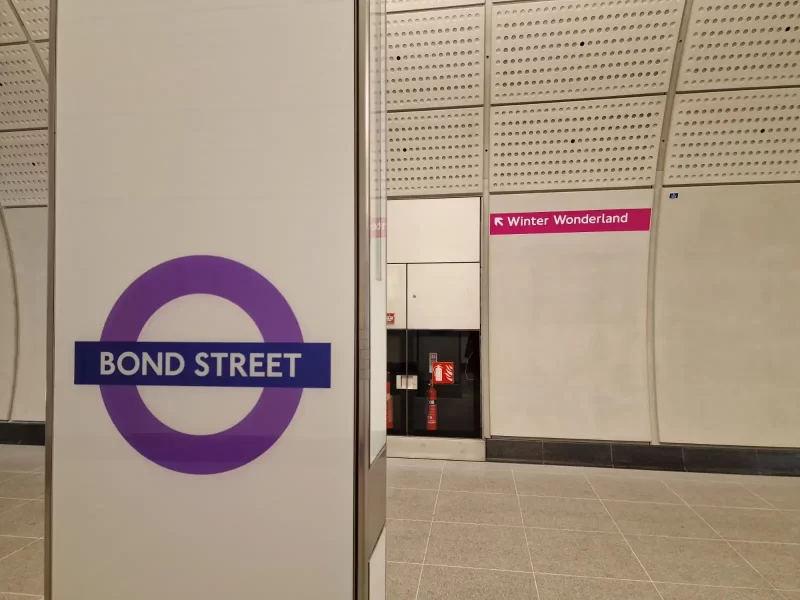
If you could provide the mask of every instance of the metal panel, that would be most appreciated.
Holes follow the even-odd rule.
[[[0,133],[0,203],[4,206],[48,205],[48,131],[31,131],[27,132]]]
[[[393,12],[419,10],[442,8],[457,6],[478,5],[483,4],[483,0],[387,0],[387,8],[388,12]]]
[[[466,198],[411,199],[389,201],[388,220],[390,224],[388,243],[388,261],[392,263],[478,262],[480,260],[480,197]]]
[[[389,141],[388,191],[390,196],[437,195],[443,194],[479,192],[482,188],[483,108],[396,113],[388,115]]]
[[[800,90],[747,91],[678,95],[673,112],[665,174],[665,183],[674,184],[703,183],[722,183],[793,180],[800,179]]]
[[[388,17],[387,51],[388,61],[388,108],[396,110],[418,108],[478,105],[483,104],[483,81],[484,7],[408,13]]]
[[[17,20],[9,4],[9,0],[0,0],[0,44],[4,44],[22,42],[26,40],[24,33]]]
[[[31,40],[38,41],[49,39],[49,22],[50,0],[12,0],[26,29]]]
[[[477,330],[480,326],[480,263],[442,263],[440,264],[408,264],[407,309],[408,329],[443,330]]]
[[[46,83],[33,50],[29,44],[0,47],[0,130],[46,127],[48,123],[48,100]]]
[[[653,185],[665,97],[645,97],[641,98],[582,101],[494,108],[492,112],[492,190],[509,191],[648,186]]]
[[[682,14],[683,0],[648,0],[596,2],[589,0],[557,0],[495,6],[493,15],[492,96],[493,103],[514,103],[584,98],[649,94],[666,92]]]
[[[47,75],[49,71],[49,42],[38,42],[34,44],[40,56],[45,69],[45,75]]]
[[[678,90],[698,90],[796,85],[800,83],[800,2],[793,0],[755,3],[743,1],[717,0],[695,0],[678,83]]]

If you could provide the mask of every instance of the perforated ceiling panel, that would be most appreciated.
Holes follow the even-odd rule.
[[[800,90],[754,90],[746,91],[678,95],[674,106],[665,172],[665,182],[672,184],[795,180],[800,179]]]
[[[37,41],[45,40],[49,39],[49,16],[50,0],[12,0],[29,35],[32,40]]]
[[[8,3],[10,0],[0,0],[0,44],[12,43],[25,41],[25,35],[21,28]]]
[[[455,6],[478,5],[484,4],[482,0],[387,0],[387,8],[388,12],[392,12],[441,8],[451,7]]]
[[[767,1],[695,0],[678,81],[678,90],[697,90],[764,87],[778,85],[800,85],[800,0],[787,0]]]
[[[49,42],[39,42],[34,44],[39,54],[46,71],[46,75],[49,70]]]
[[[393,113],[388,116],[389,138],[388,194],[392,196],[405,196],[473,192],[482,191],[482,145],[483,141],[482,108]]]
[[[547,189],[567,189],[644,186],[653,184],[665,100],[662,96],[641,98],[582,101],[493,108],[492,113],[492,189],[498,191],[517,191]]]
[[[438,107],[479,105],[483,103],[483,93],[484,11],[482,7],[406,13],[388,16],[387,62],[388,66],[388,110]]]
[[[31,131],[29,132],[0,133],[0,202],[5,206],[46,205],[48,200],[48,131]]]
[[[45,80],[31,46],[27,44],[0,47],[0,130],[19,129],[47,126],[48,95]]]
[[[574,98],[583,98],[661,93],[667,90],[682,12],[683,0],[557,0],[495,6],[493,10],[492,97],[494,103],[519,103]]]

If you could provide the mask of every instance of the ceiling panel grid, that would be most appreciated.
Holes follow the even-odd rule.
[[[50,0],[12,0],[26,29],[32,41],[40,41],[49,39],[49,20]]]
[[[483,5],[483,0],[387,0],[387,12],[394,12],[443,8],[458,6],[479,5]]]
[[[22,129],[48,126],[48,93],[46,81],[33,50],[29,44],[0,47],[0,130]]]
[[[675,102],[669,136],[665,176],[665,184],[726,183],[798,180],[800,176],[800,89],[775,89],[677,95]]]
[[[678,90],[682,91],[800,85],[800,0],[749,1],[713,0],[695,0],[692,13],[678,81]]]
[[[491,187],[493,191],[518,191],[653,186],[665,100],[663,96],[497,107],[492,109],[491,137],[492,143]]]
[[[496,104],[535,102],[570,99],[666,93],[668,87],[683,8],[683,0],[554,0],[499,5],[493,7],[492,102]]]
[[[26,41],[25,35],[18,22],[9,4],[9,0],[0,0],[0,44],[17,43]]]
[[[475,108],[393,113],[388,116],[389,137],[388,192],[390,196],[410,196],[456,194],[482,191],[483,135],[483,108]]]
[[[48,196],[48,131],[30,131],[28,132],[8,132],[0,133],[0,202],[5,206],[46,205]]]
[[[388,110],[479,105],[483,104],[484,7],[474,7],[398,14],[388,16],[387,62],[388,66]]]

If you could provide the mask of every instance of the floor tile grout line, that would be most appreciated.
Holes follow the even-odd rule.
[[[767,590],[764,588],[737,586],[729,586],[668,581],[645,579],[619,578],[549,572],[542,571],[537,574],[555,577],[585,579],[608,581],[620,581],[624,582],[662,584],[688,587],[727,590],[752,591],[758,591],[799,592],[800,589],[786,589],[788,590],[774,589]],[[530,572],[518,570],[443,564],[431,563],[425,563],[425,566],[444,568],[462,569],[484,571],[504,572],[522,574],[531,574]],[[423,563],[403,561],[387,561],[387,563],[396,564],[404,564],[422,566]]]
[[[517,495],[521,497],[543,498],[577,500],[602,500],[605,502],[614,502],[634,504],[639,504],[663,506],[680,506],[687,505],[702,508],[714,508],[759,511],[786,512],[796,509],[784,509],[772,506],[766,507],[756,507],[706,504],[690,504],[685,501],[679,496],[679,502],[667,502],[632,500],[601,498],[599,497],[551,495],[518,493]],[[469,490],[441,489],[441,491],[448,493],[459,493],[510,496],[515,494],[503,492],[488,492]],[[433,488],[423,488],[409,487],[387,486],[387,489],[398,489],[416,491],[438,491]],[[656,478],[648,481],[659,481]],[[6,498],[9,499],[22,499],[20,498]]]
[[[30,501],[39,500],[37,499],[41,496],[38,496],[34,498],[10,497],[8,496],[0,496],[0,500],[19,500]]]
[[[438,501],[444,470],[444,465],[442,465],[440,472],[439,484],[430,523],[429,531],[426,540],[425,549],[424,549],[422,565],[420,571],[417,589],[415,595],[415,600],[418,600],[420,591],[421,585],[425,564],[427,557],[427,553],[435,517]]]
[[[771,589],[775,591],[783,598],[786,598],[777,587],[770,581],[748,560],[734,547],[730,541],[725,538],[699,513],[690,505],[684,501],[684,504],[692,510],[698,518],[699,518],[726,543],[731,550],[738,556],[760,577],[769,585]]]
[[[521,522],[522,524],[526,548],[528,555],[536,593],[537,600],[541,600],[536,575],[536,571],[534,567],[530,545],[527,534],[527,529],[525,526],[525,521],[521,506],[521,502],[516,482],[516,478],[513,469],[511,470],[512,480],[514,484],[515,494],[517,500]]]
[[[516,529],[522,528],[549,531],[562,531],[578,533],[591,533],[611,535],[616,535],[620,530],[612,531],[592,529],[583,529],[535,526],[529,525],[511,525],[492,523],[486,523],[459,521],[438,520],[434,519],[433,523],[474,526],[496,527]],[[683,540],[710,541],[718,542],[723,541],[728,541],[732,543],[742,543],[766,545],[789,546],[800,546],[800,542],[785,542],[763,541],[740,539],[733,539],[727,540],[721,537],[677,536],[673,535],[659,534],[631,533],[629,531],[629,535],[634,535],[638,537],[659,538]],[[430,520],[399,518],[390,518],[386,520],[430,523]]]
[[[767,504],[771,507],[777,509],[775,510],[780,510],[775,505],[764,498],[743,484],[741,482],[740,485],[749,492]]]
[[[585,478],[588,484],[600,500],[601,503],[612,522],[637,561],[661,600],[664,600],[663,596],[645,567],[628,540],[606,506],[602,498],[601,499],[588,477]]]
[[[35,499],[30,499],[24,501],[20,504],[3,511],[0,511],[0,517],[8,513],[22,508],[34,502],[39,501]]]
[[[0,563],[21,551],[40,541],[37,537],[36,539],[33,539],[28,543],[14,551],[4,556],[0,556]],[[30,538],[25,538],[28,539]]]

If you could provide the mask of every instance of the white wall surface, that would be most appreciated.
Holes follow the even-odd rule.
[[[662,441],[730,445],[800,447],[800,371],[796,362],[800,345],[800,319],[796,318],[800,291],[800,244],[798,240],[800,184],[666,188],[663,193],[659,229],[656,280],[656,378],[660,428]]]
[[[178,0],[170,1],[92,0],[60,3],[58,38],[57,234],[53,496],[53,600],[140,600],[147,597],[204,599],[261,597],[352,599],[354,362],[354,146],[353,3],[345,0],[278,2],[271,0]],[[167,259],[198,253],[216,254],[244,262],[271,280],[293,308],[307,341],[332,342],[332,389],[306,390],[289,429],[266,454],[242,468],[221,475],[195,476],[164,470],[136,453],[112,426],[97,388],[73,385],[73,342],[98,338],[108,311],[127,285],[145,271]],[[235,411],[220,390],[218,411]],[[191,397],[189,388],[173,388],[175,398]]]
[[[443,263],[441,264],[409,264],[407,272],[407,323],[409,329],[448,330],[461,330],[480,329],[480,265],[476,263]]]
[[[435,198],[433,199],[417,199],[393,200],[389,202],[388,217],[390,226],[388,230],[389,252],[388,259],[389,263],[476,262],[480,261],[480,198]]]
[[[649,232],[604,232],[575,234],[505,235],[490,237],[490,419],[492,435],[613,440],[647,440],[649,435],[646,359],[646,305]],[[491,196],[491,213],[624,208],[649,208],[652,196],[648,190],[628,190]]]
[[[14,259],[19,298],[19,349],[17,377],[11,416],[14,421],[45,421],[47,334],[47,243],[48,211],[46,207],[27,207],[7,210],[5,212]]]

